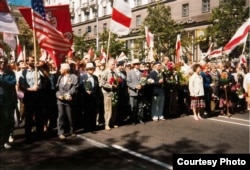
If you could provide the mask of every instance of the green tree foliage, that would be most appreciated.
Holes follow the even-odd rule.
[[[127,46],[127,42],[120,39],[118,37],[116,34],[110,34],[110,45],[109,43],[108,45],[109,33],[106,29],[101,35],[100,33],[100,46],[102,46],[105,50],[107,54],[107,49],[108,51],[108,55],[112,57],[113,58],[115,58],[121,54],[121,52],[123,52],[128,56],[130,53],[130,51]],[[109,45],[109,49],[108,46]]]
[[[87,33],[83,34],[82,36],[78,36],[74,35],[73,42],[74,40],[74,45],[75,57],[80,58],[78,59],[82,59],[85,52],[86,54],[88,50],[88,47],[90,47],[89,43],[86,42],[87,34]]]
[[[33,39],[33,33],[31,29],[29,27],[25,21],[21,20],[18,22],[18,26],[20,34],[18,35],[20,44],[23,46],[25,46],[26,56],[33,55],[34,48]],[[37,44],[37,50],[38,48],[38,42]]]
[[[154,43],[155,49],[159,55],[161,51],[162,52],[169,55],[171,54],[174,55],[175,49],[175,45],[178,32],[179,33],[181,33],[182,26],[176,23],[175,22],[175,21],[171,19],[171,9],[170,7],[160,3],[159,3],[154,6],[150,6],[148,9],[148,14],[144,21],[143,26],[141,29],[141,33],[145,35],[145,33],[144,26],[148,26],[150,31],[154,34],[155,39]],[[183,38],[182,41],[184,40]]]
[[[246,1],[244,0],[228,0],[223,3],[220,3],[219,7],[213,9],[212,11],[211,24],[207,29],[207,37],[211,37],[211,41],[215,43],[217,48],[222,47],[228,43],[237,30],[249,17],[249,7],[246,7]],[[241,54],[242,50],[242,46],[240,46],[234,49],[230,55],[230,57],[237,57]]]

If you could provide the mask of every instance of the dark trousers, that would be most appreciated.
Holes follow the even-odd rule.
[[[41,138],[43,136],[44,120],[43,110],[42,103],[43,103],[40,92],[27,92],[26,94],[25,92],[24,102],[24,106],[25,124],[25,133],[26,139],[30,139],[33,137],[32,134],[32,129],[35,124],[36,130],[36,136],[37,138]]]
[[[83,113],[83,117],[84,129],[88,131],[92,131],[96,129],[97,115],[98,106],[97,104],[97,100],[94,96],[90,95],[85,95],[83,100],[84,104]]]
[[[4,144],[4,143],[8,142],[8,139],[11,132],[12,123],[10,122],[12,122],[11,113],[10,113],[12,109],[10,107],[2,105],[0,105],[0,144]]]
[[[67,103],[68,104],[57,104],[58,108],[58,116],[57,125],[58,131],[58,135],[61,135],[65,133],[66,120],[65,117],[66,119],[66,115],[69,123],[69,127],[70,133],[73,133],[75,129],[74,130],[74,125],[72,113],[72,105],[71,105]]]

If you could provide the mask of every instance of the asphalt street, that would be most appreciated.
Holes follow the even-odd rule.
[[[13,146],[10,150],[0,150],[0,170],[13,170],[17,169],[28,170],[42,170],[87,169],[93,170],[120,169],[129,169],[133,170],[142,169],[173,169],[173,153],[184,154],[194,153],[205,154],[235,154],[240,153],[245,154],[249,154],[249,133],[250,127],[249,112],[235,114],[231,117],[217,115],[203,120],[195,121],[191,115],[184,115],[180,117],[157,122],[150,121],[145,124],[130,125],[126,125],[107,131],[102,129],[92,132],[85,132],[80,130],[77,137],[69,137],[64,141],[59,140],[56,134],[56,130],[51,136],[46,139],[29,144],[24,142],[23,129],[19,128],[15,130],[15,139]]]

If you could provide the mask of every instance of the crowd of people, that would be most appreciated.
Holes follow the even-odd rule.
[[[35,66],[35,57],[29,56],[26,61],[19,61],[18,63],[10,62],[4,56],[0,56],[0,141],[1,147],[7,149],[11,148],[11,144],[14,140],[14,128],[23,124],[25,131],[25,138],[27,142],[32,142],[35,140],[43,139],[47,134],[56,129],[59,140],[63,140],[69,136],[75,137],[77,129],[84,129],[84,131],[94,131],[102,128],[108,131],[113,128],[117,128],[125,124],[143,124],[148,121],[163,121],[166,119],[179,117],[183,114],[192,114],[195,121],[199,121],[208,117],[216,115],[216,110],[220,114],[230,116],[236,112],[250,110],[249,98],[250,94],[250,74],[246,65],[239,63],[235,66],[220,62],[203,64],[195,63],[187,64],[183,62],[175,63],[171,61],[166,55],[162,59],[151,62],[142,62],[138,59],[133,59],[133,61],[110,59],[105,63],[99,58],[92,59],[86,56],[81,60],[76,60],[68,59],[57,68],[53,61],[39,60]]]

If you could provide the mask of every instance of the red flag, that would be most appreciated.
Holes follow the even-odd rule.
[[[128,3],[121,0],[115,0],[113,4],[113,8],[112,13],[110,27],[110,31],[116,34],[121,35],[127,35],[129,32],[130,27],[132,18],[132,12],[131,8]]]
[[[50,57],[52,58],[55,64],[56,64],[58,68],[60,64],[64,59],[70,49],[71,51],[71,46],[73,42],[73,36],[71,23],[70,18],[69,9],[69,5],[60,5],[56,6],[51,6],[45,7],[46,18],[45,22],[42,17],[36,13],[35,12],[36,18],[35,27],[36,29],[36,25],[45,31],[40,34],[38,32],[37,34],[40,38],[40,42],[39,44],[40,46],[48,52]],[[32,28],[32,22],[31,9],[29,8],[19,8],[20,11],[31,28]],[[40,45],[41,44],[43,44],[43,46]]]
[[[179,62],[180,60],[181,55],[182,57],[182,52],[181,41],[180,34],[177,35],[176,48],[176,61],[174,62]]]
[[[224,52],[227,54],[228,54],[237,46],[244,43],[245,42],[246,42],[248,35],[249,30],[250,32],[250,18],[248,18],[248,19],[236,32],[229,42],[224,46],[223,51]]]
[[[36,34],[40,47],[46,50],[51,50],[56,52],[60,52],[67,53],[71,47],[71,42],[59,31],[49,22],[45,20],[44,19],[41,13],[34,11],[33,17],[34,27]],[[33,29],[32,25],[31,8],[19,8],[20,11],[31,28]],[[37,7],[36,9],[40,9],[43,8],[43,5],[38,5],[39,3],[37,3]],[[41,2],[40,3],[43,4],[41,0]],[[32,0],[33,3],[34,0]]]
[[[15,23],[10,11],[10,9],[6,1],[7,0],[1,0],[0,3],[0,32],[3,32],[15,34],[19,34],[19,31],[17,27],[16,23]]]

